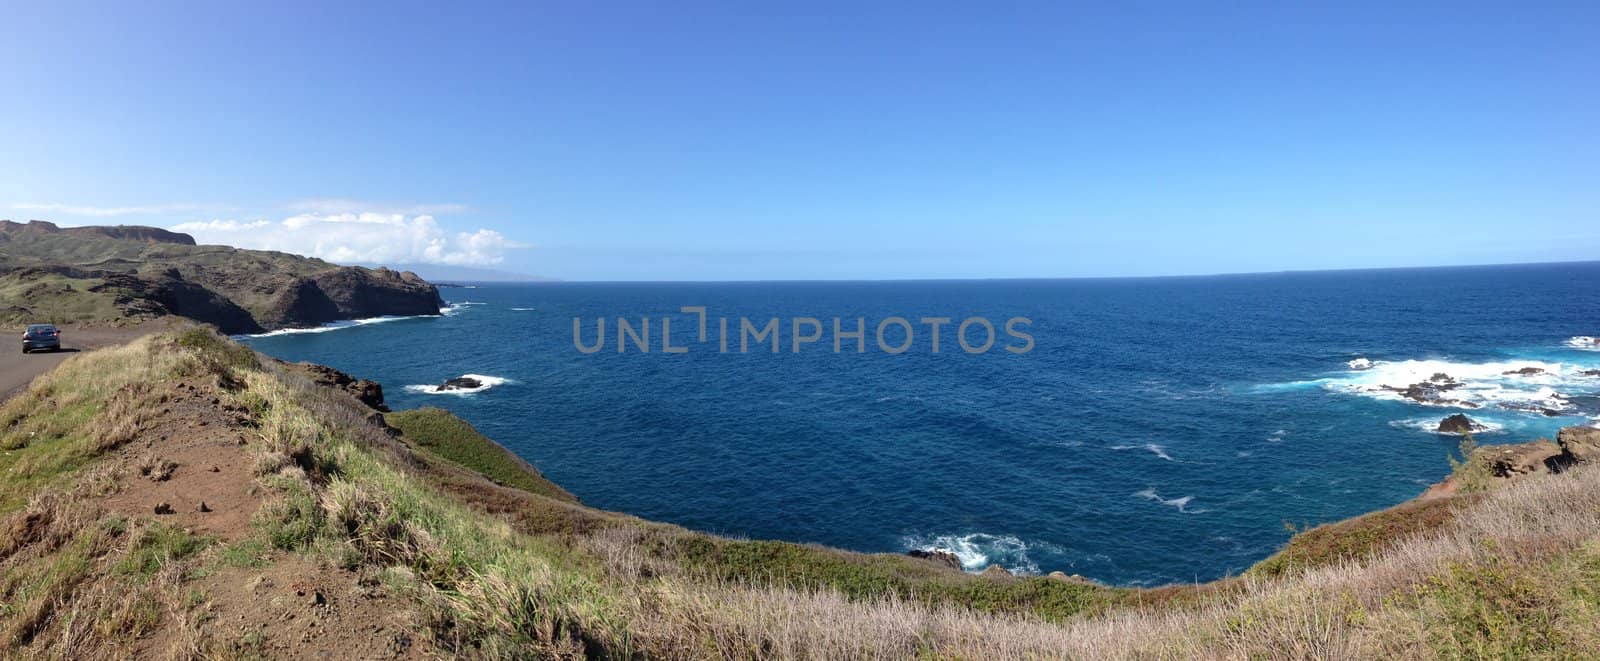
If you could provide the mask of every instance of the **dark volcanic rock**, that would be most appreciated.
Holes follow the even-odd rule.
[[[321,385],[347,391],[369,407],[382,412],[390,411],[385,404],[381,384],[365,379],[357,379],[332,367],[311,363],[301,363],[294,365],[304,372],[312,381]]]
[[[441,384],[438,389],[443,391],[480,388],[483,384],[479,380],[468,377],[456,377],[448,380]]]
[[[1437,431],[1441,433],[1467,433],[1481,431],[1488,428],[1472,420],[1464,414],[1455,414],[1445,418],[1438,423]]]
[[[1531,376],[1545,373],[1545,370],[1541,368],[1533,366],[1530,366],[1508,371],[1502,373],[1503,375],[1516,376]]]
[[[950,552],[941,550],[925,550],[915,549],[907,552],[908,556],[932,561],[958,571],[962,570],[962,565],[958,556]]]
[[[338,308],[342,318],[360,318],[387,315],[437,315],[444,304],[436,288],[412,272],[398,272],[386,268],[368,269],[344,267],[315,276],[315,283]]]
[[[1382,386],[1386,390],[1396,392],[1407,398],[1424,404],[1454,406],[1465,408],[1479,408],[1479,404],[1444,397],[1443,394],[1460,388],[1462,384],[1446,373],[1436,373],[1426,381],[1409,385],[1403,388],[1391,386]]]

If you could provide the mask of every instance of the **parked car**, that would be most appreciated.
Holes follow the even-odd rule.
[[[28,326],[23,336],[23,346],[22,350],[24,354],[41,349],[60,350],[61,331],[51,324],[33,324]]]

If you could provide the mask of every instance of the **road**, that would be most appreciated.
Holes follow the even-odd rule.
[[[63,339],[62,350],[53,352],[21,354],[21,332],[9,333],[8,345],[0,349],[0,402],[21,390],[35,377],[48,371],[68,358],[80,352],[124,343],[148,333],[166,328],[166,323],[148,323],[124,328],[104,327],[79,328],[62,327]]]

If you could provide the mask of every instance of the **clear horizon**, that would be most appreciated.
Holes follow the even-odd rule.
[[[0,140],[12,155],[0,184],[0,217],[71,224],[143,224],[187,231],[201,241],[308,254],[335,262],[454,265],[582,282],[1119,278],[1588,261],[1600,246],[1600,154],[1591,118],[1600,8],[1224,7],[1031,7],[1005,14],[965,7],[901,9],[814,4],[761,8],[529,6],[438,15],[422,4],[374,10],[295,3],[265,7],[51,5],[18,6],[0,32],[0,89],[16,101],[0,111]]]

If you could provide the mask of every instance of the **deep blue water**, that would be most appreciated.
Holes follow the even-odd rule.
[[[1404,501],[1444,475],[1458,439],[1424,429],[1459,409],[1411,404],[1378,387],[1414,383],[1442,370],[1468,384],[1451,395],[1483,406],[1467,414],[1496,428],[1479,442],[1515,442],[1594,420],[1600,379],[1578,372],[1600,366],[1600,352],[1569,345],[1600,332],[1600,263],[1589,264],[1098,280],[811,283],[528,284],[441,290],[454,308],[446,315],[252,339],[254,347],[281,358],[320,362],[383,383],[392,407],[442,406],[453,410],[591,505],[717,533],[892,552],[933,545],[959,551],[973,570],[992,562],[1027,571],[1063,570],[1122,585],[1207,580],[1239,571],[1274,551],[1288,536],[1284,526],[1341,519]],[[895,317],[1030,317],[1035,350],[1012,355],[1004,332],[989,353],[968,355],[942,330],[941,353],[931,353],[924,325],[909,352],[891,356],[876,349],[871,329],[880,319]],[[730,353],[716,352],[716,317],[783,318],[783,352]],[[614,317],[651,316],[652,352],[616,353]],[[866,317],[868,353],[832,354],[831,318]],[[420,388],[464,373],[510,380],[468,395],[429,394]],[[790,353],[788,320],[808,315],[828,323],[823,341]],[[589,343],[597,316],[608,319],[606,350],[589,356],[573,348],[572,318],[582,317]],[[697,344],[697,317],[676,312],[687,304],[709,308],[711,342]],[[672,315],[673,344],[691,348],[684,354],[660,353],[660,317]],[[1558,418],[1502,408],[1519,403],[1561,408]],[[1530,364],[1552,374],[1513,378],[1500,373]],[[1364,356],[1375,367],[1357,371],[1346,364]]]

